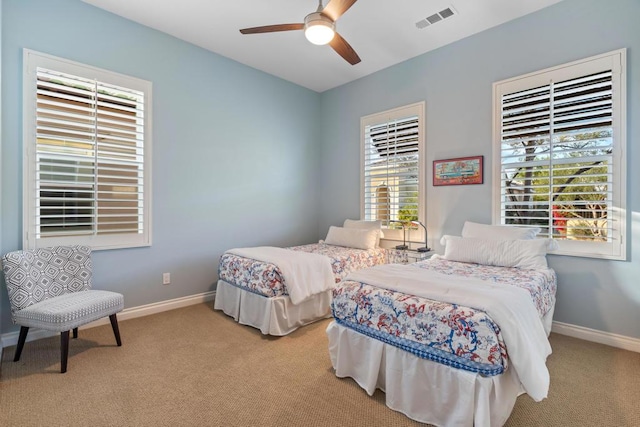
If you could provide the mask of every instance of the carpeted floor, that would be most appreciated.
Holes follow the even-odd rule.
[[[330,364],[325,329],[330,320],[314,323],[282,338],[264,337],[255,329],[239,325],[207,303],[120,322],[123,347],[116,347],[110,325],[81,330],[79,338],[71,342],[68,373],[59,374],[59,338],[55,337],[27,343],[20,362],[12,362],[15,347],[5,348],[0,368],[0,426],[399,426],[420,425],[385,406],[383,392],[370,397],[351,380],[336,378]],[[519,398],[507,426],[640,426],[640,354],[553,334],[551,340],[554,352],[547,362],[552,377],[549,398],[536,404],[526,395]]]

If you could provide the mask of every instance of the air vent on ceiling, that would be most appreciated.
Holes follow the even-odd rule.
[[[419,21],[415,24],[418,29],[422,29],[434,24],[442,21],[453,16],[457,13],[453,7],[450,6],[445,9],[431,15]]]

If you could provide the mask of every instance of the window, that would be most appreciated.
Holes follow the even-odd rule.
[[[362,154],[361,217],[367,220],[381,220],[383,227],[391,230],[385,233],[385,238],[404,240],[398,229],[403,227],[398,221],[406,223],[413,220],[424,220],[424,170],[424,116],[425,104],[423,102],[361,118]]]
[[[151,141],[151,83],[32,51],[24,50],[24,248],[31,248],[68,244],[86,244],[97,250],[151,245],[150,214],[151,181],[150,177]]]
[[[496,166],[494,177],[494,222],[509,225],[541,227],[541,236],[558,240],[559,254],[618,259],[626,259],[625,242],[625,192],[626,174],[623,152],[626,148],[625,49],[500,82],[494,84],[494,159]]]

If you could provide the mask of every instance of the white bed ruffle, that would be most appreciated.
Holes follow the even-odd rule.
[[[400,412],[417,421],[442,426],[502,426],[508,418],[514,406],[518,395],[522,393],[520,381],[513,368],[498,376],[484,377],[478,374],[453,368],[428,360],[422,359],[412,354],[344,327],[333,320],[327,328],[330,357],[337,377],[351,377],[371,396],[377,388],[385,392],[387,407]]]
[[[295,305],[291,301],[289,296],[267,297],[246,291],[223,280],[218,280],[214,305],[214,309],[219,310],[232,317],[239,323],[257,328],[265,335],[283,336],[288,334],[300,327],[321,319],[331,317],[331,290],[319,293]]]

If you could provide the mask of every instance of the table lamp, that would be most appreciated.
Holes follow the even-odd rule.
[[[419,221],[411,221],[411,223],[415,225],[419,225],[423,227],[425,232],[425,237],[424,241],[425,245],[424,247],[420,247],[415,250],[418,252],[426,252],[430,251],[430,248],[427,247],[427,229],[425,225]]]

